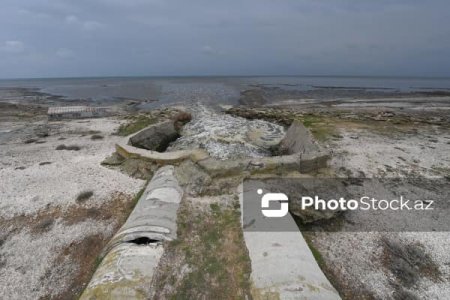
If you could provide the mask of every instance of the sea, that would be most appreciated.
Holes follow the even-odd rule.
[[[362,97],[402,95],[410,93],[422,94],[433,93],[440,95],[450,95],[450,78],[389,77],[359,77],[337,76],[295,76],[217,77],[211,76],[209,77],[112,77],[78,78],[15,79],[8,79],[0,80],[0,100],[3,92],[11,88],[25,88],[56,96],[69,100],[115,101],[126,100],[145,100],[147,106],[152,107],[177,103],[186,104],[193,102],[234,104],[238,103],[241,92],[250,89],[262,89],[271,95],[277,96],[284,95],[323,100],[350,97]]]

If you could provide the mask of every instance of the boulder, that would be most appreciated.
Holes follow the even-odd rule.
[[[161,152],[165,151],[169,144],[174,141],[179,137],[179,133],[176,129],[173,121],[165,121],[152,125],[141,130],[129,138],[129,142],[132,146],[145,149],[150,150]]]
[[[299,121],[295,119],[287,131],[285,136],[279,145],[279,152],[283,155],[288,154],[303,153],[301,154],[308,153],[306,154],[312,153],[319,152],[319,146],[315,143],[313,138],[309,130]]]

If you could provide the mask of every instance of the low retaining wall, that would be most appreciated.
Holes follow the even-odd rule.
[[[143,149],[135,147],[130,145],[122,144],[116,144],[116,152],[121,156],[126,159],[131,158],[138,158],[154,162],[163,165],[167,165],[171,164],[178,163],[186,159],[190,159],[192,155],[193,156],[204,155],[208,154],[202,150],[198,149],[190,150],[185,150],[166,152],[160,152]]]
[[[288,155],[257,158],[249,158],[229,160],[221,160],[210,157],[206,151],[200,149],[165,152],[162,153],[138,148],[131,146],[117,143],[116,148],[117,153],[125,158],[139,158],[151,161],[161,165],[174,164],[179,163],[187,159],[189,159],[196,163],[212,177],[241,175],[246,173],[250,174],[270,172],[278,173],[283,172],[297,171],[301,173],[309,173],[321,168],[325,168],[330,157],[329,153],[321,150],[311,153],[299,153]]]
[[[183,161],[189,159],[196,163],[212,177],[272,172],[278,173],[296,171],[303,173],[309,173],[327,166],[327,162],[330,158],[329,152],[325,150],[316,143],[308,129],[300,122],[297,121],[292,123],[285,136],[279,146],[279,156],[256,158],[250,158],[227,160],[221,160],[213,158],[203,149],[198,149],[164,152],[153,151],[135,147],[129,144],[133,144],[133,139],[137,139],[151,141],[153,132],[156,140],[160,139],[160,131],[171,122],[159,123],[145,128],[136,134],[131,136],[128,144],[116,144],[116,150],[118,154],[125,158],[138,158],[153,161],[160,165],[175,164]]]

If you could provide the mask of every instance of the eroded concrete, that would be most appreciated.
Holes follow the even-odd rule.
[[[150,285],[154,271],[163,253],[162,241],[175,239],[176,235],[176,214],[183,192],[174,176],[174,166],[164,166],[157,171],[137,203],[135,208],[125,223],[109,243],[101,255],[105,257],[102,261],[80,299],[147,299],[150,294]]]

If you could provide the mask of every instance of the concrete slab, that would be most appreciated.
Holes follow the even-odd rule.
[[[244,231],[244,237],[251,261],[252,267],[251,279],[253,284],[252,293],[254,299],[297,299],[320,300],[336,300],[341,299],[337,292],[322,272],[308,246],[300,231],[278,232],[250,232]],[[289,214],[290,219],[288,221],[293,228],[298,227],[293,219]],[[241,206],[243,201],[242,184],[239,188]]]

